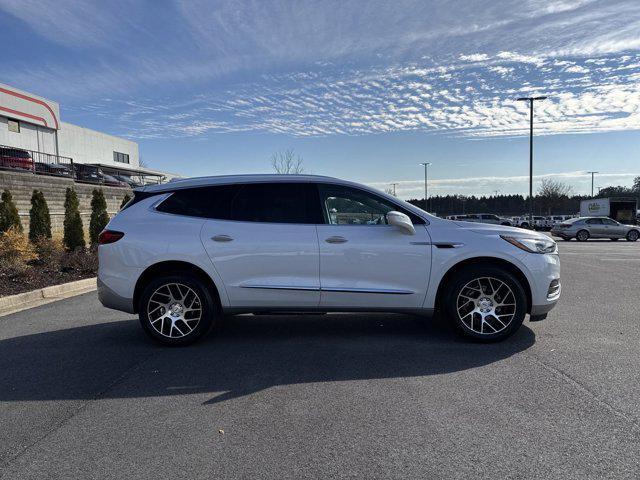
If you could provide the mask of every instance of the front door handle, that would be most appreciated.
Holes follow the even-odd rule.
[[[346,243],[348,240],[345,238],[341,236],[332,236],[325,239],[326,244],[327,243],[336,244]]]
[[[212,237],[212,240],[218,242],[228,242],[233,241],[233,238],[228,235],[217,235]]]

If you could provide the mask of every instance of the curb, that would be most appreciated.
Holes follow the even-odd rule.
[[[55,285],[32,291],[0,298],[0,317],[45,304],[86,293],[97,289],[97,278],[93,277],[63,284]]]

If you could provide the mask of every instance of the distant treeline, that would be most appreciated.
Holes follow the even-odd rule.
[[[427,211],[442,216],[467,213],[492,213],[503,216],[518,216],[528,213],[529,206],[527,197],[520,195],[503,195],[478,197],[474,196],[466,197],[454,195],[430,197]],[[554,198],[537,195],[534,199],[534,215],[574,214],[579,212],[581,201],[593,197],[587,196],[565,196]],[[424,199],[410,199],[409,202],[425,210]],[[601,195],[597,197],[611,197],[616,196],[633,197],[638,195],[628,192],[621,195]]]

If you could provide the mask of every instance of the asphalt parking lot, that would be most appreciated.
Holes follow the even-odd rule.
[[[0,476],[7,479],[238,478],[564,478],[640,478],[640,243],[595,241],[586,243],[560,242],[563,273],[563,296],[559,305],[544,322],[526,323],[516,336],[500,344],[484,345],[462,342],[441,322],[401,315],[245,316],[229,320],[203,342],[189,348],[169,349],[150,344],[132,316],[104,309],[92,293],[0,318]]]

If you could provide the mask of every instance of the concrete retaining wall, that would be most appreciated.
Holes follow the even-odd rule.
[[[0,191],[7,189],[11,192],[18,209],[25,232],[28,232],[30,203],[32,193],[34,189],[43,191],[46,200],[51,214],[52,226],[53,233],[63,233],[64,205],[66,188],[71,187],[75,189],[80,203],[80,210],[85,230],[88,229],[91,210],[90,203],[93,189],[99,188],[103,190],[107,204],[108,213],[111,217],[117,212],[123,199],[126,194],[133,195],[130,188],[104,186],[80,183],[65,178],[37,175],[28,173],[0,170]]]

